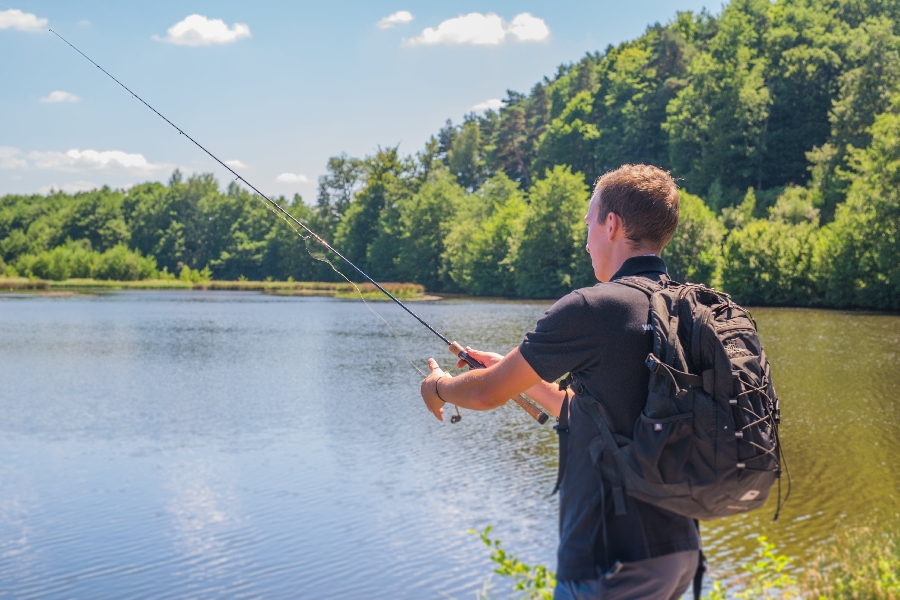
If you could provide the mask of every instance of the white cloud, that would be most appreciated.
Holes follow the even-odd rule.
[[[46,27],[48,23],[47,18],[38,18],[35,14],[29,13],[25,13],[17,9],[9,9],[5,11],[0,11],[0,30],[7,29],[17,29],[23,31],[39,31]]]
[[[439,24],[437,28],[426,27],[418,37],[408,40],[407,44],[416,45],[458,44],[489,45],[499,45],[504,39],[506,34],[502,19],[495,14],[470,13],[469,14],[446,20]]]
[[[242,169],[247,168],[246,164],[239,160],[235,159],[236,160],[227,160],[223,161],[227,166],[236,169]]]
[[[377,27],[384,29],[390,28],[398,24],[408,24],[414,20],[414,16],[409,11],[401,10],[381,19],[377,24]]]
[[[60,190],[70,194],[97,189],[101,186],[93,182],[80,180],[75,182],[65,183],[61,185],[51,184],[40,187],[37,191],[38,194],[46,195]]]
[[[275,181],[279,183],[309,183],[309,178],[304,175],[300,174],[288,173],[282,173],[276,177]]]
[[[86,27],[91,26],[91,22],[90,21],[86,19],[82,19],[77,22],[77,25],[81,27]]]
[[[171,169],[171,165],[150,163],[142,154],[132,154],[116,150],[104,151],[71,149],[64,153],[53,151],[41,152],[37,151],[31,152],[27,155],[31,166],[38,169],[53,170],[69,172],[75,172],[101,170],[108,171],[122,171],[137,175],[148,175],[158,171]]]
[[[550,36],[550,31],[543,19],[537,18],[526,12],[515,16],[508,29],[508,32],[521,42],[536,42],[545,41]]]
[[[235,23],[229,28],[222,19],[211,19],[198,14],[192,14],[168,29],[166,38],[152,37],[158,41],[163,41],[178,45],[196,46],[233,43],[242,38],[252,37],[248,25],[241,23]]]
[[[504,106],[505,106],[505,102],[500,99],[495,98],[493,99],[489,99],[483,102],[477,104],[471,107],[470,106],[470,110],[476,112],[483,112],[488,110],[492,110],[497,111]]]
[[[52,92],[47,96],[39,99],[39,101],[43,103],[53,103],[72,102],[76,102],[81,99],[77,96],[68,92],[56,90]]]
[[[500,45],[510,36],[521,42],[545,41],[551,32],[544,21],[527,13],[516,15],[508,26],[497,14],[470,13],[443,21],[435,28],[425,28],[419,36],[404,41],[409,45],[467,44],[476,45]]]
[[[24,169],[28,167],[27,162],[21,158],[21,151],[16,148],[5,146],[0,146],[0,169]]]

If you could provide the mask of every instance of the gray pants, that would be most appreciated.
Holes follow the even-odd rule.
[[[679,552],[645,560],[629,563],[619,563],[618,567],[597,580],[572,581],[559,581],[555,589],[554,600],[677,600],[686,591],[693,580],[699,561],[699,550]]]

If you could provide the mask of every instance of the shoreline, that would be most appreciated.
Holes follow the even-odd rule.
[[[48,297],[68,297],[80,295],[84,292],[130,290],[160,290],[249,291],[282,296],[332,297],[340,299],[359,300],[361,294],[364,301],[391,301],[369,282],[358,284],[360,293],[352,285],[345,282],[314,282],[215,280],[200,282],[185,281],[180,279],[158,279],[129,281],[82,279],[71,279],[59,281],[18,277],[7,277],[0,275],[0,295],[21,293],[41,295]],[[472,296],[456,293],[428,293],[421,284],[387,282],[380,284],[398,299],[404,302],[438,301],[455,302],[477,301],[482,302],[504,302],[545,304],[550,305],[557,300],[551,299],[521,298],[497,296]],[[862,314],[898,316],[898,312],[857,307],[809,306],[756,304],[746,306],[750,310],[774,308],[796,310],[820,310]]]
[[[126,281],[83,279],[71,279],[59,281],[37,279],[0,277],[0,293],[35,293],[43,295],[59,296],[80,291],[127,290],[182,290],[223,291],[251,291],[284,296],[321,296],[345,299],[359,299],[361,294],[364,300],[391,300],[370,283],[359,283],[358,290],[350,283],[273,281],[238,281],[216,280],[196,282],[173,279],[162,279]],[[380,284],[388,291],[402,301],[430,301],[443,300],[442,296],[425,293],[424,287],[418,284],[389,282]]]

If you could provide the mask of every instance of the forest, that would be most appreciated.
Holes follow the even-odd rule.
[[[664,255],[674,278],[719,287],[746,304],[900,309],[900,31],[900,3],[890,0],[732,0],[718,14],[681,12],[666,24],[653,24],[639,38],[589,54],[535,84],[527,94],[508,90],[503,108],[447,123],[417,152],[403,155],[398,147],[383,147],[363,158],[340,155],[329,160],[314,204],[295,196],[277,202],[378,280],[415,282],[430,291],[527,298],[557,298],[577,287],[595,284],[586,252],[584,217],[595,178],[625,163],[650,163],[671,171],[681,186],[681,222]],[[141,279],[184,274],[222,279],[333,281],[338,278],[314,241],[303,239],[246,190],[233,183],[223,191],[211,174],[185,178],[177,170],[166,184],[151,181],[127,189],[0,197],[0,273],[41,278]]]

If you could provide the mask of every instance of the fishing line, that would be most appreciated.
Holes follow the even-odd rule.
[[[304,236],[295,229],[298,234],[305,238],[307,243],[310,236],[327,249],[331,251],[424,326],[443,341],[456,356],[467,363],[470,368],[484,368],[484,365],[468,355],[467,351],[459,344],[451,341],[425,321],[376,281],[317,234],[287,211],[280,205],[264,194],[244,178],[144,100],[98,64],[55,31],[51,29],[48,30],[101,71],[136,99],[167,123],[235,177],[235,181],[240,181],[267,203],[269,207],[283,218],[300,227],[310,235]],[[548,415],[527,400],[521,393],[514,401],[540,423],[544,423],[549,419]],[[450,421],[455,423],[461,418],[458,413]],[[350,280],[331,265],[334,270],[348,281]],[[382,316],[375,314],[385,322]]]
[[[317,234],[254,186],[233,169],[222,161],[140,97],[81,51],[52,29],[48,30],[77,52],[135,98],[156,114],[205,153],[216,162],[235,176],[236,180],[240,181],[266,201],[281,214],[302,228],[324,246],[333,252],[386,295],[395,302],[446,343],[450,345],[450,340],[437,331],[407,307],[394,296]]]
[[[354,287],[361,300],[369,311],[383,322],[390,330],[394,338],[399,344],[406,359],[417,372],[424,377],[428,377],[410,357],[404,342],[395,329],[383,316],[372,308],[366,300],[358,285],[336,268],[334,264],[323,255],[317,257],[307,245],[305,249],[311,258],[326,264],[337,274]],[[284,216],[272,209],[270,205],[254,194],[253,197],[263,202],[267,209],[280,218],[305,242],[308,242],[310,235],[305,236],[288,220]]]

